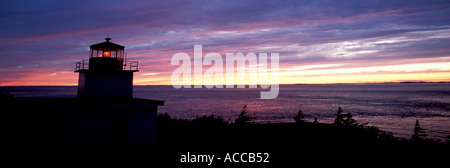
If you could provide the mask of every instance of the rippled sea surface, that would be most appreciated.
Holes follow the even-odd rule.
[[[450,83],[407,83],[405,84],[345,84],[323,85],[281,85],[278,98],[266,100],[260,99],[260,93],[263,89],[192,89],[175,89],[171,86],[134,86],[134,98],[141,98],[161,100],[165,100],[165,105],[158,108],[158,113],[167,113],[176,118],[184,118],[191,119],[201,115],[213,115],[233,121],[246,104],[249,114],[257,117],[256,122],[293,122],[292,117],[296,115],[298,110],[302,110],[307,120],[312,121],[316,116],[319,122],[332,123],[339,105],[346,112],[351,112],[356,120],[360,123],[368,123],[368,125],[374,125],[385,131],[392,132],[396,137],[409,138],[413,132],[415,122],[417,118],[430,137],[445,140],[450,133]],[[76,97],[76,87],[66,86],[40,86],[38,87],[2,87],[2,89],[8,91],[18,97]]]

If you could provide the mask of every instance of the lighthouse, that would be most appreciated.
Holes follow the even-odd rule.
[[[78,146],[109,145],[118,146],[131,145],[144,145],[156,143],[156,136],[157,108],[164,105],[164,101],[138,98],[132,96],[133,78],[133,73],[138,71],[138,61],[127,61],[127,57],[123,46],[111,42],[111,38],[106,38],[106,42],[90,45],[89,60],[83,60],[77,63],[75,72],[79,74],[79,84],[77,97],[59,97],[43,98],[39,97],[15,98],[8,101],[7,109],[14,109],[14,113],[5,114],[8,119],[7,123],[18,130],[16,134],[9,136],[14,137],[13,141],[25,144],[33,144],[47,147],[51,146],[58,147],[69,144]]]
[[[127,54],[125,53],[124,46],[111,42],[111,38],[107,37],[105,42],[90,45],[89,60],[83,60],[77,63],[75,71],[79,73],[77,97],[80,98],[132,98],[133,80],[133,73],[138,71],[138,61],[127,61]]]

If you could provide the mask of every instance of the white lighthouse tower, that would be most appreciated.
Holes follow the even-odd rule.
[[[83,60],[77,63],[75,72],[79,72],[78,90],[77,97],[80,98],[132,98],[133,78],[133,73],[138,71],[138,61],[126,61],[126,55],[124,51],[124,46],[110,42],[112,38],[105,38],[106,41],[101,43],[91,45],[90,47],[89,60]]]

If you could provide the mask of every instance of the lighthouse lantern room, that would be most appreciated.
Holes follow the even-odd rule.
[[[90,45],[89,60],[83,60],[77,63],[75,72],[79,72],[78,90],[77,97],[82,98],[132,98],[133,73],[138,71],[138,61],[126,61],[127,56],[124,50],[124,46],[110,42],[112,38],[105,38],[106,41],[101,43]]]

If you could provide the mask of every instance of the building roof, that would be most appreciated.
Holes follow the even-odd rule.
[[[110,48],[123,49],[126,47],[124,46],[110,42],[111,38],[107,37],[109,38],[105,38],[106,41],[101,43],[94,44],[90,46],[91,49],[102,48]]]

